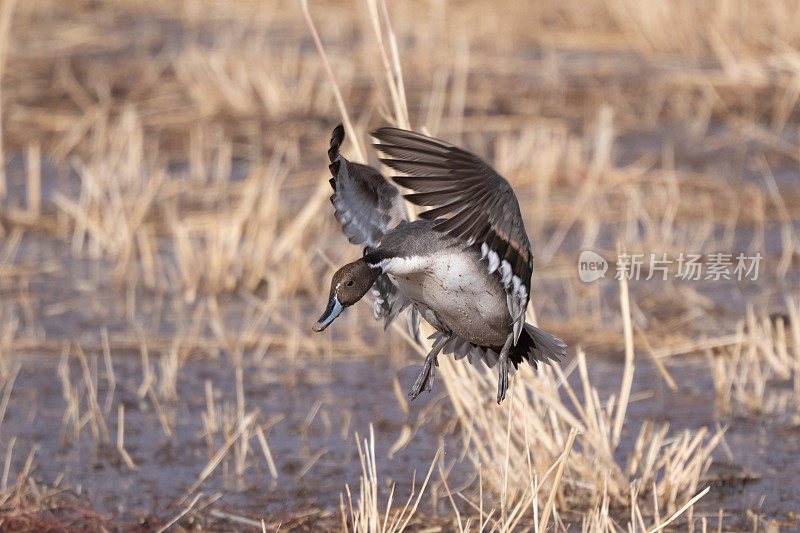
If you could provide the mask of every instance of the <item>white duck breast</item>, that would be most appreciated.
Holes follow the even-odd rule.
[[[470,342],[484,346],[501,346],[511,330],[512,319],[508,310],[506,293],[498,277],[486,275],[486,265],[481,263],[479,254],[473,250],[455,249],[443,250],[436,254],[405,257],[395,257],[382,261],[380,266],[405,296],[417,304],[423,316],[433,324],[437,322],[446,330],[450,330]]]

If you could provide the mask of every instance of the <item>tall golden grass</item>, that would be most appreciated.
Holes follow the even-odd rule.
[[[337,338],[308,335],[309,309],[318,304],[335,266],[360,252],[346,245],[329,210],[325,150],[332,125],[345,121],[351,160],[372,161],[365,132],[386,122],[444,137],[487,156],[516,188],[535,250],[534,300],[528,317],[569,340],[571,357],[560,366],[519,370],[502,409],[490,400],[495,374],[442,358],[440,373],[465,458],[474,465],[479,487],[451,490],[442,467],[438,480],[451,502],[447,525],[462,530],[559,529],[579,522],[584,531],[654,531],[677,523],[692,528],[692,507],[705,492],[704,474],[723,435],[715,420],[693,431],[673,431],[665,424],[632,422],[627,412],[636,369],[653,364],[671,389],[675,353],[706,353],[714,384],[719,415],[797,410],[800,343],[798,294],[781,295],[800,262],[800,187],[784,185],[780,172],[796,175],[800,48],[797,3],[785,0],[501,2],[277,2],[195,0],[184,2],[6,0],[0,4],[0,143],[5,161],[0,186],[0,413],[8,408],[20,361],[29,353],[61,354],[58,375],[65,406],[62,441],[89,438],[113,445],[128,469],[138,468],[125,443],[125,408],[115,395],[114,359],[133,350],[141,358],[142,376],[135,393],[154,407],[164,438],[174,439],[178,377],[189,358],[228,355],[237,378],[236,401],[219,403],[217,385],[205,382],[204,438],[208,461],[182,499],[176,522],[197,507],[204,482],[223,465],[238,479],[256,462],[274,479],[279,475],[267,440],[272,419],[245,400],[241,359],[369,356],[385,351],[398,363],[409,351],[396,331],[384,336],[368,323],[369,306],[357,307],[337,321]],[[750,291],[788,311],[770,319],[768,309],[734,309],[718,320],[705,285],[679,282],[583,285],[575,276],[574,250],[593,249],[611,259],[619,242],[629,251],[669,253],[772,248],[763,280]],[[379,498],[374,438],[358,448],[363,469],[360,490],[341,505],[345,527],[360,531],[396,531],[423,518],[425,504],[400,507]],[[89,260],[102,267],[101,282],[79,288],[81,296],[38,309],[36,282],[62,270],[68,260]],[[43,334],[43,316],[60,316],[90,304],[106,309],[124,308],[122,329],[71,333],[69,342]],[[592,380],[592,360],[608,353],[621,354],[621,378],[611,393]],[[32,261],[25,246],[39,238],[54,244],[48,260]],[[396,446],[414,445],[409,424]],[[176,325],[168,334],[156,327],[161,318]],[[321,456],[310,455],[301,472],[312,470]],[[245,310],[231,313],[230,298]]]

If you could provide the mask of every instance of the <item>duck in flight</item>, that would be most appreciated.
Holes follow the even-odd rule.
[[[478,156],[445,142],[410,131],[387,127],[372,132],[377,150],[385,156],[379,161],[405,175],[392,177],[394,182],[415,192],[404,196],[411,203],[432,208],[419,214],[420,220],[409,221],[401,192],[372,167],[348,161],[339,151],[345,135],[341,124],[334,129],[329,148],[333,212],[351,243],[364,246],[363,257],[340,268],[333,276],[327,308],[312,329],[324,331],[344,309],[360,300],[371,289],[375,297],[374,318],[384,320],[384,330],[406,307],[409,329],[418,340],[420,315],[436,329],[433,345],[409,394],[412,400],[424,390],[432,388],[439,353],[452,353],[456,359],[467,358],[472,365],[482,361],[490,367],[498,366],[497,402],[504,400],[509,382],[509,365],[557,361],[567,353],[565,343],[525,321],[533,266],[530,243],[525,230],[516,195],[507,181]]]

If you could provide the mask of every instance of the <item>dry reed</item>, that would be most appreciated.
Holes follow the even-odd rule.
[[[435,406],[453,414],[479,481],[479,497],[457,490],[448,524],[467,530],[560,527],[572,519],[588,531],[657,529],[682,511],[696,496],[721,430],[672,431],[667,426],[630,420],[631,383],[652,363],[670,388],[680,387],[678,354],[707,354],[719,413],[794,413],[798,407],[800,331],[796,293],[788,296],[785,316],[771,317],[763,302],[777,302],[796,275],[800,192],[786,177],[797,174],[798,31],[795,2],[789,0],[640,2],[618,0],[505,3],[495,10],[480,2],[388,4],[382,0],[326,4],[235,1],[220,10],[217,2],[5,2],[0,7],[0,60],[3,169],[0,180],[0,411],[19,409],[14,379],[28,354],[61,354],[55,373],[63,394],[62,442],[109,441],[116,422],[116,452],[131,470],[130,409],[120,397],[131,389],[157,416],[156,434],[178,440],[175,405],[186,399],[178,385],[193,358],[208,358],[234,376],[236,401],[224,402],[222,386],[209,379],[199,425],[208,453],[185,500],[194,503],[170,514],[177,522],[197,512],[196,492],[219,470],[234,490],[253,465],[264,464],[269,483],[282,475],[269,423],[245,402],[241,365],[387,354],[398,364],[407,355],[397,333],[379,335],[379,326],[367,326],[368,306],[355,307],[337,322],[338,336],[308,337],[309,309],[319,303],[334,265],[360,253],[345,244],[327,206],[329,187],[323,178],[329,128],[345,119],[351,160],[368,160],[364,132],[383,122],[408,126],[461,143],[489,158],[517,190],[536,254],[534,313],[577,348],[563,367],[519,371],[503,411],[487,401],[495,375],[441,358],[441,374],[449,399]],[[575,278],[574,251],[591,248],[611,260],[618,240],[630,251],[668,253],[769,249],[763,283],[722,287],[729,295],[743,289],[754,310],[722,305],[705,283],[658,282],[584,285]],[[387,529],[397,510],[373,497],[378,472],[374,455],[362,446],[362,491],[347,527]],[[11,455],[22,446],[5,433],[4,499],[27,508],[34,495],[27,483],[12,486]],[[593,358],[624,351],[623,379],[611,387],[593,380]],[[405,420],[393,453],[412,445],[425,418],[402,401]],[[309,480],[327,458],[325,448],[304,455],[298,479]],[[122,353],[140,353],[135,384],[114,369]],[[64,266],[85,261],[95,268],[87,280]],[[53,335],[51,323],[64,316],[65,335]],[[347,412],[342,437],[351,433]]]

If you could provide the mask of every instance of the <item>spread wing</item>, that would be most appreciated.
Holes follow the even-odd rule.
[[[329,181],[335,192],[330,198],[335,210],[335,216],[351,243],[371,248],[378,247],[383,235],[404,221],[408,220],[403,199],[398,189],[383,177],[381,173],[372,167],[348,161],[339,151],[344,138],[344,127],[340,124],[333,131],[328,152],[332,177]],[[382,274],[371,288],[375,298],[374,311],[375,319],[384,319],[384,330],[388,327],[401,311],[409,305],[410,301],[401,294],[386,275]],[[419,342],[419,313],[412,307],[408,312],[408,329],[413,338]]]
[[[344,139],[344,128],[340,125],[334,129],[328,153],[331,162],[329,166],[332,176],[329,181],[335,192],[330,198],[335,210],[335,216],[351,243],[373,247],[377,247],[383,234],[395,227],[402,221],[408,220],[403,199],[398,189],[388,181],[374,167],[350,162],[338,152]]]
[[[506,290],[508,307],[514,322],[515,344],[523,329],[533,267],[530,243],[522,219],[517,199],[509,183],[488,164],[474,154],[443,141],[405,130],[394,128],[381,128],[371,134],[379,141],[375,147],[387,157],[381,160],[385,165],[408,175],[392,177],[396,183],[416,191],[405,196],[412,203],[433,208],[421,213],[421,219],[448,218],[433,228],[463,241],[468,245],[479,246],[490,273],[497,272]]]

